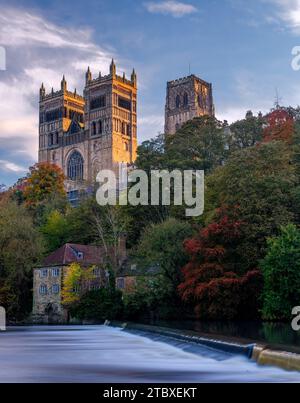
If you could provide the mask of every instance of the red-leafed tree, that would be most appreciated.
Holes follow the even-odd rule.
[[[264,130],[263,135],[263,142],[268,142],[276,140],[287,141],[285,142],[291,143],[295,132],[295,123],[294,119],[288,112],[288,111],[283,108],[279,107],[273,111],[266,116],[267,125]]]
[[[190,257],[190,261],[183,269],[184,280],[179,287],[179,292],[184,302],[188,303],[194,306],[195,313],[198,318],[213,319],[233,319],[246,314],[250,317],[257,315],[257,297],[261,288],[261,276],[259,271],[255,270],[245,273],[240,272],[240,262],[242,258],[239,253],[238,245],[243,235],[243,229],[244,223],[238,219],[238,208],[233,209],[223,208],[217,211],[216,221],[201,230],[196,238],[190,239],[185,242],[185,248]]]

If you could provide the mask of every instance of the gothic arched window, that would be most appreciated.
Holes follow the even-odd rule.
[[[180,97],[178,94],[176,97],[176,108],[180,108]]]
[[[71,155],[69,159],[68,166],[68,178],[75,181],[76,180],[83,180],[84,161],[81,155],[78,151],[74,151]]]
[[[188,94],[186,93],[184,94],[184,98],[183,102],[185,107],[189,106],[188,105],[189,100],[188,99]]]
[[[101,134],[102,134],[103,130],[102,125],[102,120],[99,120],[98,123],[98,133]]]
[[[92,135],[96,135],[97,133],[97,131],[96,122],[92,122]]]

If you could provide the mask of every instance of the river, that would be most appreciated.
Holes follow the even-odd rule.
[[[230,382],[300,382],[300,374],[269,367],[260,367],[241,356],[235,356],[200,347],[197,352],[185,351],[179,345],[175,346],[156,340],[152,340],[114,328],[102,326],[47,326],[43,327],[20,327],[10,328],[5,332],[0,333],[0,382],[45,383],[63,382],[82,383],[88,382],[105,383],[177,383]]]

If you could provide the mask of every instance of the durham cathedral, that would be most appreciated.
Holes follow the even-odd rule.
[[[78,201],[80,191],[85,190],[94,183],[98,172],[104,169],[109,169],[118,172],[119,163],[133,165],[137,154],[137,76],[134,69],[129,80],[125,75],[118,75],[114,61],[112,60],[108,75],[93,77],[89,67],[86,74],[83,96],[68,90],[67,83],[63,76],[60,90],[47,93],[43,84],[40,89],[39,152],[39,162],[50,162],[61,167],[67,179],[65,185],[71,203],[75,205]],[[207,115],[214,115],[212,85],[193,75],[185,78],[169,82],[167,86],[167,93],[165,113],[165,134],[174,134],[185,122],[198,116]]]

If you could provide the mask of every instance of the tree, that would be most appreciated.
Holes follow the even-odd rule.
[[[181,129],[177,131],[176,135],[172,136],[167,136],[166,140],[164,165],[170,169],[194,169],[203,170],[207,173],[211,171],[218,166],[222,165],[227,156],[226,145],[227,140],[223,124],[213,117],[207,116],[202,116],[189,121],[183,125]]]
[[[24,190],[24,196],[27,206],[35,206],[46,199],[52,194],[59,194],[65,197],[64,182],[65,177],[62,170],[57,165],[46,162],[42,162],[44,163],[39,163],[30,168],[30,173],[27,179],[26,184]]]
[[[295,133],[295,123],[294,119],[288,111],[284,108],[278,107],[266,116],[267,124],[264,130],[263,135],[263,142],[271,142],[269,141],[279,140],[287,142],[291,144],[293,140],[293,137]]]
[[[281,228],[281,232],[278,237],[270,238],[268,242],[267,254],[260,264],[264,277],[263,310],[263,317],[267,320],[290,320],[292,311],[294,307],[299,305],[300,297],[300,232],[295,225],[291,224]]]
[[[176,289],[181,279],[181,267],[187,262],[187,257],[182,243],[193,234],[193,230],[190,224],[186,222],[179,221],[174,218],[170,218],[159,224],[153,224],[146,229],[142,235],[136,251],[135,256],[138,260],[140,265],[145,268],[150,267],[154,265],[158,265],[164,277],[169,280],[175,289]]]
[[[68,225],[68,222],[66,218],[62,213],[57,210],[51,211],[46,220],[46,222],[41,228],[41,233],[43,234],[46,241],[47,249],[47,253],[51,253],[67,242],[70,236],[70,229]]]
[[[248,111],[245,119],[237,121],[230,125],[230,131],[229,142],[230,152],[236,151],[245,148],[254,146],[262,141],[264,120],[262,116],[255,117],[251,111]]]
[[[111,287],[107,287],[97,290],[93,290],[88,292],[83,296],[78,304],[70,310],[71,315],[81,320],[91,320],[96,321],[113,320],[122,316],[123,310],[122,292]]]
[[[90,283],[93,277],[94,266],[87,268],[83,268],[80,264],[76,263],[72,263],[67,269],[64,277],[62,291],[62,301],[63,305],[69,308],[74,308],[80,301],[83,295],[85,295],[89,289]]]
[[[183,312],[184,308],[179,297],[177,288],[182,279],[181,267],[186,263],[188,257],[184,250],[183,245],[184,240],[193,235],[193,229],[189,223],[170,218],[159,224],[154,224],[145,230],[136,249],[133,253],[133,260],[137,262],[140,270],[144,273],[138,281],[134,290],[130,295],[125,298],[125,312],[131,319],[134,315],[136,319],[142,316],[161,318],[175,318]],[[155,273],[151,277],[150,273],[153,268]]]
[[[223,205],[233,207],[238,206],[238,219],[244,223],[243,238],[238,247],[242,250],[240,265],[245,271],[258,266],[258,262],[266,255],[266,238],[278,235],[281,226],[292,222],[296,219],[299,209],[299,177],[297,173],[297,164],[293,162],[294,158],[293,148],[286,143],[277,141],[245,149],[231,155],[225,166],[217,169],[207,178],[205,199],[206,207],[204,220],[207,225],[213,221],[216,209]]]
[[[241,270],[240,262],[242,258],[238,246],[243,234],[243,222],[238,220],[238,211],[224,208],[217,211],[217,219],[199,232],[198,236],[185,242],[185,248],[190,257],[190,261],[183,269],[184,280],[178,288],[183,301],[192,305],[198,318],[223,320],[250,317],[257,314],[258,308],[258,297],[260,293],[260,274],[258,270],[252,270],[246,273]]]
[[[33,267],[39,264],[43,251],[43,244],[42,239],[38,231],[34,226],[32,218],[27,210],[24,206],[20,206],[14,201],[12,201],[9,196],[0,200],[0,304],[6,308],[10,320],[21,320],[31,311],[32,305],[32,273]]]

